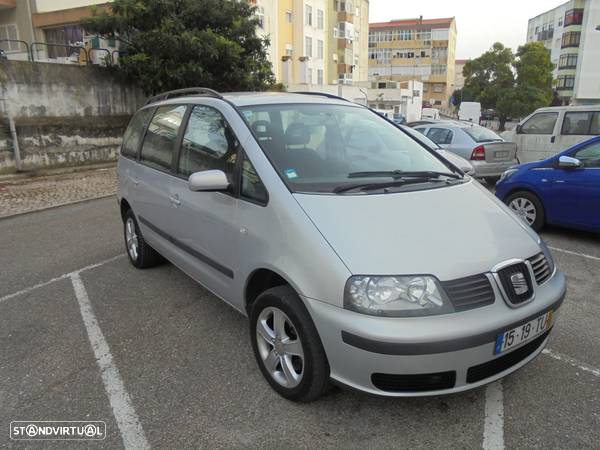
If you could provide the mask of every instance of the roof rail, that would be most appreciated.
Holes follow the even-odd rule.
[[[208,88],[198,87],[194,87],[192,88],[187,88],[169,91],[165,92],[149,98],[146,102],[145,105],[155,102],[183,96],[204,96],[209,97],[218,98],[222,99],[224,97],[216,91]]]
[[[321,92],[300,91],[295,91],[297,92],[289,92],[294,94],[309,95],[314,95],[321,96],[333,99],[342,100],[342,101],[351,102],[351,101],[342,97],[332,94]]]

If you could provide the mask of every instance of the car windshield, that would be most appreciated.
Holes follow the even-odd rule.
[[[464,128],[463,130],[476,142],[480,143],[485,142],[500,141],[504,140],[500,136],[493,131],[481,126],[477,125],[473,125]]]
[[[413,178],[409,183],[417,183],[416,179],[433,183],[456,177],[456,173],[409,136],[392,124],[366,108],[348,105],[304,104],[247,105],[241,109],[263,149],[280,175],[294,192],[342,192],[347,186],[356,185],[358,177],[370,187],[402,178]]]

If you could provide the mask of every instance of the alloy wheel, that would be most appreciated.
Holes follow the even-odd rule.
[[[509,203],[509,207],[526,223],[531,226],[535,221],[537,217],[537,212],[534,204],[529,200],[525,198],[521,197],[517,197]]]
[[[125,233],[127,250],[131,258],[136,261],[138,257],[138,236],[137,236],[135,223],[132,218],[128,218],[125,225]]]
[[[293,323],[283,311],[275,307],[266,307],[260,314],[256,323],[257,347],[263,363],[265,367],[273,379],[282,386],[288,388],[293,388],[299,385],[302,379],[304,371],[304,352],[299,335]]]

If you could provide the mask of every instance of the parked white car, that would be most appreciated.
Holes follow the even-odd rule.
[[[458,114],[459,120],[478,124],[480,120],[481,116],[481,104],[478,102],[461,102]]]
[[[423,108],[421,114],[421,119],[427,119],[438,120],[440,119],[440,115],[439,110],[438,110],[434,108]]]
[[[561,151],[587,139],[595,135],[600,135],[600,104],[589,106],[573,106],[540,108],[520,122],[515,129],[503,133],[501,137],[517,144],[520,162],[528,162],[546,159],[555,155]]]

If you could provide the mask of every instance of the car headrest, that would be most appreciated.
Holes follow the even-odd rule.
[[[273,139],[273,134],[272,127],[270,122],[265,120],[259,120],[252,123],[251,126],[257,137],[259,141],[265,141]]]
[[[301,123],[291,123],[288,127],[285,132],[285,144],[289,146],[290,145],[307,145],[310,140],[310,133],[309,128],[305,125]]]

